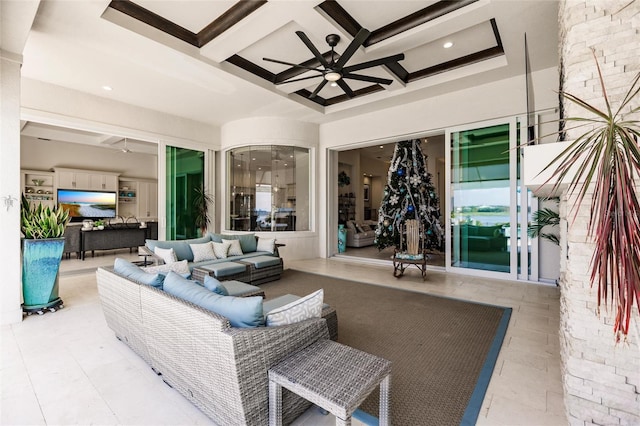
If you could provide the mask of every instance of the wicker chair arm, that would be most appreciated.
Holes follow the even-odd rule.
[[[138,252],[139,256],[145,256],[151,258],[153,264],[157,265],[161,265],[165,263],[163,258],[158,255],[151,250],[150,248],[145,245],[138,247]]]

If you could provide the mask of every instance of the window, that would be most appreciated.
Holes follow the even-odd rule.
[[[274,146],[251,146],[234,149],[227,152],[228,189],[227,198],[229,202],[228,210],[227,229],[242,231],[302,231],[309,230],[310,180],[310,157],[308,148]]]

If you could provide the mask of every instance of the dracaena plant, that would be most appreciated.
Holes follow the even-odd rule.
[[[557,157],[546,168],[555,167],[552,177],[557,178],[556,189],[563,181],[568,183],[569,195],[577,194],[572,214],[577,214],[580,205],[590,189],[593,191],[588,233],[595,243],[595,250],[590,264],[591,284],[597,287],[598,311],[603,304],[615,313],[614,333],[617,340],[628,335],[631,317],[640,299],[640,208],[637,190],[640,173],[640,122],[636,119],[640,111],[640,73],[636,75],[623,99],[617,107],[613,107],[608,96],[600,67],[596,58],[596,63],[605,109],[600,109],[585,100],[568,93],[561,93],[562,97],[585,110],[587,117],[564,117],[563,122],[577,124],[573,129],[585,127],[586,131],[580,135]]]
[[[47,206],[46,207],[39,203],[33,206],[23,193],[21,203],[21,231],[26,239],[37,239],[58,238],[63,236],[65,228],[70,219],[69,215],[69,211],[58,206],[51,208]]]

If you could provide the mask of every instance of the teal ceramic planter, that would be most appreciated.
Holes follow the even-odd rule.
[[[55,238],[51,239],[22,239],[22,283],[24,304],[22,309],[26,311],[52,306],[61,303],[58,293],[58,273],[64,247],[64,238]]]
[[[344,225],[340,224],[338,228],[338,252],[341,253],[346,251],[347,234],[347,230],[344,227]]]

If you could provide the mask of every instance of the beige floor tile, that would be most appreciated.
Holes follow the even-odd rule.
[[[565,415],[559,415],[541,410],[534,409],[517,401],[501,396],[495,396],[492,401],[491,408],[487,417],[478,419],[477,425],[498,426],[563,426],[567,424]]]

